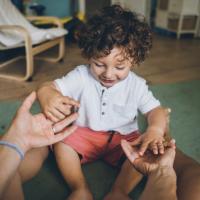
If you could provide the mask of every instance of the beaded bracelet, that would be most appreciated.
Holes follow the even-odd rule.
[[[19,147],[15,144],[13,144],[9,142],[1,140],[0,143],[0,145],[3,145],[11,148],[16,151],[19,155],[21,160],[23,160],[24,156],[24,152],[19,148],[21,147]]]

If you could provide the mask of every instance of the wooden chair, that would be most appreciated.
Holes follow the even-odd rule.
[[[54,58],[50,57],[44,57],[43,59],[47,61],[53,62],[57,62],[64,58],[65,48],[64,36],[68,32],[62,28],[62,24],[57,17],[31,16],[26,19],[9,0],[1,0],[0,3],[0,52],[4,52],[2,51],[15,48],[24,47],[25,51],[26,62],[25,73],[19,74],[8,73],[8,71],[6,71],[6,67],[9,65],[24,57],[23,56],[19,56],[0,64],[0,77],[5,78],[22,81],[31,80],[34,72],[34,56],[51,48],[57,45],[59,46],[58,52],[58,56]],[[40,29],[32,25],[29,21],[33,21],[36,20],[38,21],[42,20],[46,20],[56,26],[56,28],[44,29]],[[14,73],[17,69],[13,69]]]

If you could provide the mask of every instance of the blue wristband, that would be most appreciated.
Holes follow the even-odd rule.
[[[1,140],[0,143],[0,145],[3,145],[11,148],[15,150],[19,155],[21,160],[23,160],[24,156],[24,152],[15,144],[13,144],[9,142]]]

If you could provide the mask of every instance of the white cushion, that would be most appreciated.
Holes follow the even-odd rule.
[[[11,2],[10,0],[0,0],[0,25],[18,25],[23,27],[29,32],[31,39],[33,45],[38,44],[47,40],[50,40],[55,38],[60,37],[68,33],[68,31],[62,28],[54,28],[44,29],[38,28],[32,25],[20,12]],[[2,31],[0,28],[0,42],[4,45],[8,47],[14,46],[18,45],[24,41],[23,37],[16,31]]]

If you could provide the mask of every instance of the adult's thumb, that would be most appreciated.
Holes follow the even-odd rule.
[[[36,98],[36,93],[34,90],[30,95],[26,97],[21,106],[19,109],[19,112],[25,112],[29,111],[33,104]]]

